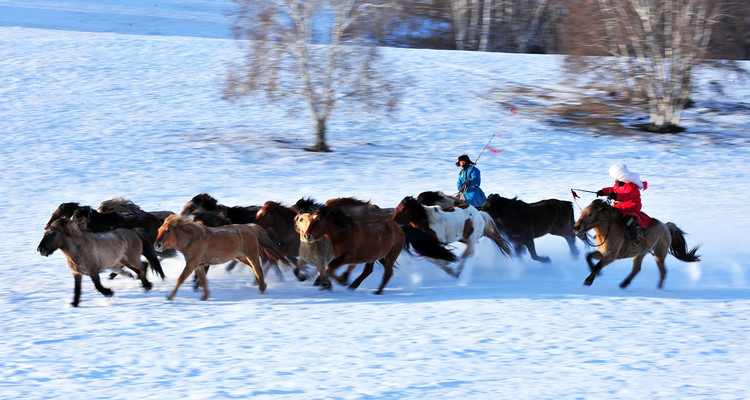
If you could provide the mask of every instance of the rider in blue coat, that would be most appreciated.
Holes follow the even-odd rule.
[[[457,184],[458,189],[460,194],[466,203],[475,207],[480,208],[486,200],[485,194],[480,187],[481,179],[480,171],[470,159],[468,155],[460,155],[455,165],[461,167]]]

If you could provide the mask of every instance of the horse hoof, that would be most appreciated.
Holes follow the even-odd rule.
[[[174,299],[174,295],[170,294],[171,295],[167,295],[166,298],[169,301],[173,301]]]
[[[142,285],[145,291],[150,291],[153,287],[153,285],[149,282],[145,283],[142,284]]]
[[[587,279],[584,281],[584,285],[587,286],[591,286],[593,282],[593,280],[591,279]]]
[[[79,303],[80,302],[74,301],[70,303],[73,307],[78,307]]]
[[[626,287],[630,284],[628,283],[624,282],[622,283],[618,286],[622,289],[628,288]]]
[[[114,293],[112,292],[114,291],[107,289],[109,290],[102,291],[102,294],[106,297],[112,297]]]
[[[117,273],[113,273],[115,272],[111,273],[110,273],[108,278],[109,280],[113,280],[117,275]]]

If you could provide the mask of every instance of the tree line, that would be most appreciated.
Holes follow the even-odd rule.
[[[326,139],[327,120],[334,109],[344,107],[372,112],[391,110],[398,105],[403,84],[392,80],[389,67],[380,62],[378,47],[383,46],[501,52],[567,54],[565,65],[578,76],[587,76],[594,82],[608,82],[619,97],[647,110],[650,119],[644,130],[663,133],[680,132],[680,116],[694,88],[693,72],[696,65],[708,63],[744,72],[733,60],[750,59],[750,2],[746,0],[297,0],[235,0],[233,32],[245,57],[230,64],[223,98],[232,101],[254,94],[265,95],[270,102],[293,99],[289,112],[306,112],[311,118],[315,139],[310,151],[330,151]]]

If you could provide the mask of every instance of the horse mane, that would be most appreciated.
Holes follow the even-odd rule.
[[[497,194],[490,194],[487,198],[487,207],[483,206],[483,210],[487,211],[489,210],[500,211],[500,209],[505,209],[509,208],[513,211],[511,212],[528,214],[531,213],[532,207],[531,205],[521,200],[519,200],[517,196],[513,198],[505,198]]]
[[[323,205],[319,203],[316,203],[313,199],[308,197],[309,198],[302,198],[297,201],[291,208],[298,213],[313,213],[319,209]]]
[[[213,211],[219,207],[218,202],[215,198],[206,193],[202,193],[195,196],[191,199],[191,202],[203,207],[208,210]]]
[[[426,191],[419,194],[416,199],[420,204],[427,206],[434,206],[447,207],[458,204],[455,198],[441,191]]]
[[[57,210],[58,211],[60,211],[60,218],[64,217],[71,218],[74,213],[80,206],[80,204],[75,202],[70,202],[66,203],[61,203]]]
[[[202,224],[206,226],[212,227],[216,227],[225,225],[229,225],[233,223],[229,218],[223,217],[217,213],[213,212],[196,212],[187,217],[190,221]]]
[[[297,213],[296,211],[289,207],[287,207],[278,202],[272,201],[268,201],[260,208],[259,212],[262,210],[271,211],[275,210],[280,213],[287,217],[293,218]]]
[[[325,206],[330,207],[344,207],[349,206],[372,205],[370,201],[366,201],[358,199],[351,197],[345,197],[341,198],[337,198],[326,201]]]
[[[118,213],[135,214],[146,213],[140,207],[130,200],[123,197],[116,197],[109,200],[106,200],[101,203],[98,209],[98,212],[103,213]]]
[[[428,216],[425,206],[411,196],[407,196],[400,202],[403,206],[403,210],[408,217],[410,222],[420,222],[427,226],[429,225]]]
[[[320,216],[324,217],[338,227],[345,230],[350,228],[350,227],[354,222],[354,220],[343,212],[341,209],[336,208],[332,208],[326,205],[319,207],[317,212]]]

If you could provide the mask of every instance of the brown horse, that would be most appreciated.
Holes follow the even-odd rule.
[[[286,262],[278,252],[277,247],[265,230],[259,226],[254,224],[243,225],[239,224],[228,225],[216,228],[208,227],[179,216],[173,215],[166,218],[164,223],[161,227],[154,246],[159,250],[174,247],[184,256],[186,264],[173,289],[167,298],[171,300],[176,294],[178,289],[191,273],[196,272],[203,291],[202,301],[208,299],[209,293],[205,272],[201,266],[224,263],[234,259],[247,265],[252,268],[258,283],[260,294],[266,289],[260,257],[261,252],[271,260],[275,262]]]
[[[381,260],[384,268],[382,280],[376,294],[381,294],[383,290],[393,273],[393,267],[397,258],[406,245],[406,240],[403,232],[399,226],[388,218],[384,213],[367,219],[355,219],[343,212],[341,208],[322,206],[312,216],[308,228],[304,233],[305,240],[310,241],[320,240],[324,237],[329,241],[333,258],[326,267],[325,274],[330,276],[340,265],[366,263],[361,275],[352,282],[348,287],[353,290],[357,288],[365,278],[372,273],[374,262]]]
[[[300,237],[295,228],[295,224],[294,219],[298,212],[277,202],[271,201],[267,201],[258,211],[255,218],[255,223],[265,229],[271,231],[275,240],[279,247],[279,251],[290,263],[295,265],[294,273],[299,281],[303,281],[308,278],[303,265],[299,264],[297,259],[300,252]]]
[[[328,240],[324,237],[319,240],[313,241],[307,241],[304,237],[305,232],[307,231],[311,222],[312,213],[303,213],[295,215],[295,228],[299,235],[300,239],[300,251],[298,264],[308,264],[317,268],[318,276],[315,281],[315,286],[322,286],[322,289],[330,289],[331,285],[330,281],[326,275],[325,268],[334,257]],[[338,276],[334,275],[332,276],[340,285],[348,285],[348,277],[357,264],[349,264],[345,272]]]
[[[573,231],[574,219],[573,206],[571,202],[554,199],[547,199],[532,203],[527,203],[515,198],[511,199],[503,197],[497,194],[490,194],[482,207],[482,211],[489,213],[495,221],[499,225],[514,244],[516,253],[520,254],[524,245],[528,250],[531,258],[547,264],[551,261],[549,257],[538,255],[535,248],[534,239],[549,234],[563,237],[566,241],[573,256],[577,257],[579,252],[575,244],[576,236]]]
[[[112,290],[102,286],[99,276],[100,271],[107,269],[126,275],[130,275],[122,270],[121,264],[136,272],[145,290],[151,290],[152,284],[146,279],[146,272],[149,264],[141,261],[140,256],[143,255],[152,261],[151,268],[163,279],[164,275],[153,248],[145,236],[131,229],[117,229],[102,233],[93,233],[86,230],[83,226],[83,222],[63,218],[52,222],[46,230],[37,250],[44,256],[48,256],[58,249],[62,251],[74,276],[74,298],[71,304],[76,308],[79,304],[81,292],[82,275],[88,275],[99,292],[108,297],[113,295]]]
[[[586,260],[590,268],[591,272],[583,283],[590,286],[603,267],[618,259],[633,257],[633,267],[631,272],[620,285],[621,288],[626,288],[641,268],[642,261],[646,254],[653,253],[660,273],[658,287],[662,288],[666,275],[665,258],[668,253],[685,262],[696,262],[701,260],[696,254],[698,246],[688,251],[683,232],[674,224],[670,222],[665,223],[655,220],[656,224],[646,229],[643,238],[638,245],[634,247],[625,226],[621,221],[622,216],[618,210],[601,199],[596,199],[584,209],[574,227],[575,235],[584,236],[588,230],[594,229],[596,233],[595,238],[597,250],[587,255]],[[595,265],[592,260],[599,260]]]

